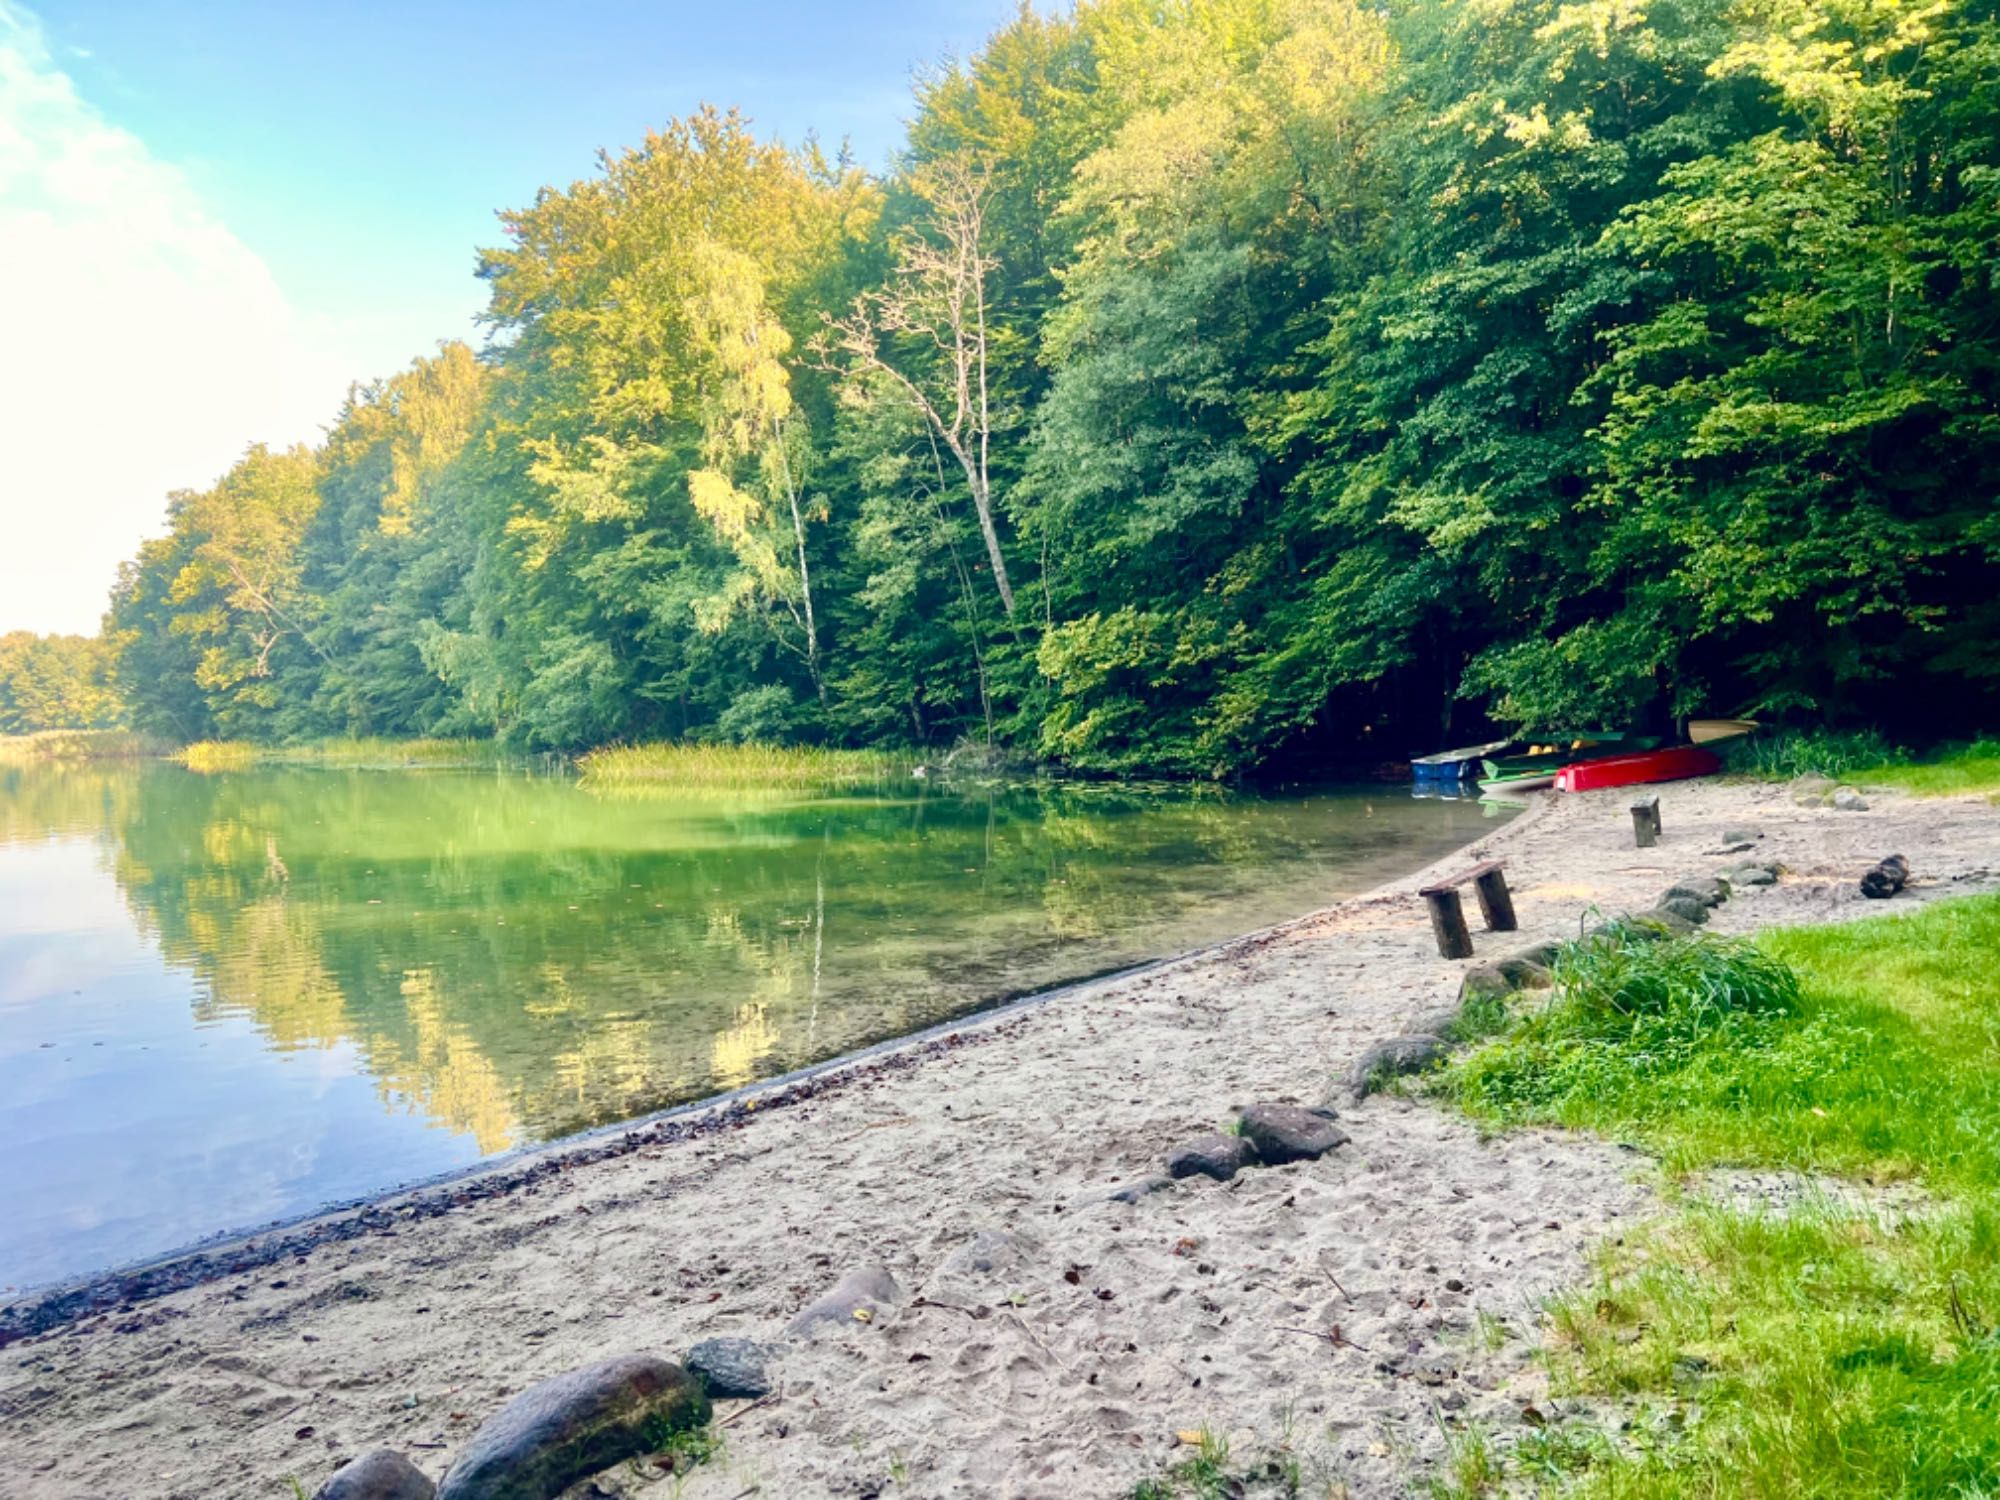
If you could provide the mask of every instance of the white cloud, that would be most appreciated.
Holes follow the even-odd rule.
[[[94,631],[117,567],[145,535],[161,532],[167,491],[209,485],[251,441],[309,441],[335,413],[353,368],[331,345],[338,332],[299,317],[260,258],[206,210],[184,174],[93,108],[54,60],[33,17],[0,0],[0,632],[11,629]]]

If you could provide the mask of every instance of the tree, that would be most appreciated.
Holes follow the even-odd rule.
[[[815,346],[823,363],[857,380],[878,379],[905,399],[960,466],[977,516],[995,586],[1009,619],[1015,615],[1015,598],[994,517],[992,481],[993,410],[990,389],[987,278],[996,265],[983,247],[988,175],[963,158],[947,158],[921,167],[913,186],[930,209],[924,227],[901,236],[887,284],[860,296],[846,316],[830,319]]]

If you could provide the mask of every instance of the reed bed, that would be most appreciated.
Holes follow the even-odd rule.
[[[906,777],[915,762],[908,756],[890,752],[802,747],[654,743],[605,747],[582,756],[577,764],[587,784],[610,786],[630,784],[814,786],[865,783]]]
[[[101,730],[53,730],[18,736],[0,736],[0,764],[18,765],[147,759],[164,754],[166,746],[151,737],[128,730],[105,729]]]
[[[494,741],[477,739],[357,737],[282,746],[262,746],[243,741],[202,741],[186,747],[174,757],[191,770],[207,773],[271,766],[434,768],[499,766],[509,759]]]

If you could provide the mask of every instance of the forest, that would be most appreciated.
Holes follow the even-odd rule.
[[[1263,766],[1401,756],[1495,727],[1656,726],[1699,711],[1950,735],[1991,723],[2000,671],[2000,29],[1991,0],[1084,0],[1062,15],[1024,9],[976,55],[923,75],[894,170],[866,172],[843,152],[762,139],[738,113],[705,107],[498,217],[480,348],[455,342],[351,393],[316,447],[252,448],[212,488],[170,496],[165,530],[122,569],[98,645],[0,641],[0,718],[35,728],[34,683],[55,711],[172,738],[284,742],[331,735],[477,735],[547,751],[653,739],[869,746],[990,743],[1085,772],[1229,776]]]

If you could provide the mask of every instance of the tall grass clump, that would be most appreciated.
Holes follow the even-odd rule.
[[[582,756],[578,764],[587,784],[769,785],[796,786],[864,783],[908,775],[913,762],[906,756],[887,752],[794,746],[659,743],[605,747]]]
[[[1623,1126],[1651,1106],[1659,1089],[1708,1057],[1732,1057],[1770,1045],[1799,1006],[1798,978],[1790,969],[1750,944],[1705,936],[1663,940],[1645,930],[1620,926],[1563,949],[1553,967],[1556,999],[1525,1019],[1499,1045],[1475,1053],[1449,1074],[1450,1086],[1467,1108],[1500,1121],[1543,1120],[1578,1126]]]
[[[1501,1460],[1506,1481],[1535,1480],[1539,1453],[1555,1440],[1571,1458],[1563,1493],[1604,1496],[2000,1496],[2000,973],[2000,897],[1976,897],[1878,920],[1767,934],[1752,945],[1701,937],[1647,944],[1613,934],[1561,954],[1553,1002],[1450,1070],[1440,1086],[1493,1122],[1552,1122],[1608,1131],[1654,1147],[1671,1175],[1698,1188],[1721,1166],[1806,1172],[1788,1205],[1699,1190],[1663,1219],[1602,1249],[1595,1280],[1551,1304],[1546,1354],[1556,1394],[1617,1398],[1630,1427],[1614,1435],[1588,1422],[1521,1441]]]
[[[1906,761],[1909,756],[1876,730],[1838,731],[1814,729],[1758,733],[1729,743],[1723,752],[1730,769],[1772,780],[1787,780],[1809,774],[1844,780],[1867,770]]]

